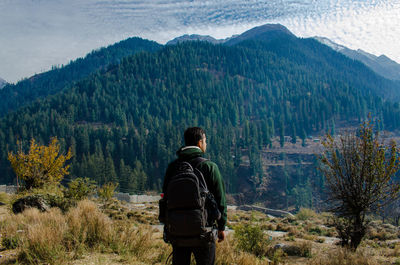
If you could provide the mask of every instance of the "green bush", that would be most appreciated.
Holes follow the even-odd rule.
[[[19,238],[15,236],[12,236],[8,237],[6,236],[2,238],[2,246],[6,249],[14,249],[18,247],[19,243]]]
[[[308,231],[310,234],[321,235],[322,235],[323,231],[319,226],[313,226],[315,227],[311,227]]]
[[[114,183],[110,182],[106,184],[105,184],[100,188],[98,190],[98,196],[103,199],[108,200],[110,200],[113,196],[115,191],[118,186],[118,183]]]
[[[60,209],[64,212],[68,211],[71,207],[75,207],[76,205],[76,201],[62,196],[54,195],[50,194],[46,194],[45,197],[51,208],[52,207],[56,207]]]
[[[259,257],[265,256],[269,243],[269,241],[259,226],[254,225],[250,224],[243,224],[235,227],[234,231],[234,235],[236,239],[237,243],[237,247],[241,250],[251,253]]]
[[[79,201],[87,198],[95,193],[96,189],[96,183],[95,181],[88,178],[77,178],[73,180],[68,184],[68,188],[65,192],[65,197]]]

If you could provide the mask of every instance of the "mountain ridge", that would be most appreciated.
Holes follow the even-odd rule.
[[[234,45],[243,41],[253,39],[263,39],[263,35],[268,35],[265,40],[271,40],[278,37],[289,36],[295,37],[295,35],[289,31],[286,27],[280,24],[265,24],[250,29],[240,34],[237,34],[227,38],[223,39],[215,39],[214,37],[207,35],[192,34],[190,35],[186,34],[177,37],[167,42],[166,45],[174,45],[182,42],[189,41],[205,41],[214,44],[219,44]]]
[[[115,180],[127,192],[149,189],[159,189],[164,171],[175,152],[180,147],[182,131],[187,127],[196,125],[204,127],[208,133],[212,148],[209,154],[215,159],[226,179],[229,192],[235,193],[241,177],[252,187],[258,184],[250,179],[262,179],[264,172],[260,149],[269,147],[273,138],[279,138],[283,146],[288,135],[293,141],[306,139],[307,135],[331,131],[337,121],[353,122],[364,119],[370,112],[381,120],[387,129],[397,129],[400,125],[398,110],[399,106],[385,101],[377,94],[379,89],[391,89],[388,82],[371,71],[365,65],[356,62],[313,39],[276,38],[271,41],[245,40],[235,45],[215,45],[205,42],[186,42],[175,45],[168,45],[155,52],[142,52],[124,58],[118,63],[71,84],[61,91],[49,97],[40,99],[9,114],[0,119],[0,169],[4,172],[2,182],[12,181],[12,176],[7,159],[7,151],[17,151],[17,138],[25,146],[33,136],[41,143],[46,143],[50,137],[57,136],[65,149],[71,147],[74,153],[71,170],[73,176],[93,176],[100,184]]]
[[[377,56],[364,51],[360,49],[354,50],[348,48],[342,45],[335,43],[327,38],[323,37],[312,37],[315,39],[337,51],[347,56],[352,59],[360,61],[366,65],[378,74],[388,79],[395,80],[400,80],[400,64],[397,63],[389,58],[385,55]]]
[[[0,89],[1,89],[8,84],[6,80],[5,80],[0,77]]]
[[[251,29],[237,35],[235,35],[225,39],[216,39],[207,35],[200,35],[196,34],[188,35],[186,34],[175,38],[166,43],[168,45],[172,45],[186,41],[204,41],[216,44],[234,45],[244,41],[253,40],[258,40],[271,41],[276,38],[288,37],[289,38],[296,36],[287,29],[287,28],[280,24],[266,24]],[[376,73],[388,79],[397,81],[400,80],[400,65],[386,56],[386,55],[375,56],[360,49],[354,50],[348,48],[342,45],[337,44],[325,37],[316,37],[313,38],[335,50],[353,59],[363,63]],[[262,34],[268,35],[263,39]],[[274,34],[270,35],[272,31]]]
[[[14,84],[7,84],[0,92],[0,98],[3,102],[0,105],[0,117],[4,115],[36,100],[62,91],[65,87],[84,78],[97,71],[106,70],[109,65],[119,63],[125,57],[141,51],[147,51],[152,52],[157,50],[163,46],[155,42],[133,37],[93,51],[89,53],[84,57],[75,59],[68,64],[59,68],[55,68],[49,71],[29,77]]]

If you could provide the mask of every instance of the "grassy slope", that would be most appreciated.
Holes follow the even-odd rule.
[[[55,258],[42,261],[52,264],[164,264],[171,251],[170,247],[162,241],[162,234],[159,227],[148,224],[157,224],[157,206],[153,204],[139,205],[128,204],[122,205],[117,202],[106,204],[101,203],[94,207],[94,203],[87,201],[64,215],[55,210],[48,213],[40,213],[36,211],[27,211],[23,214],[15,216],[9,213],[5,205],[0,207],[0,218],[2,219],[1,234],[3,238],[11,235],[16,223],[20,224],[19,228],[26,232],[18,234],[30,237],[30,242],[38,242],[38,237],[46,234],[45,243],[54,240],[54,246],[57,240],[50,236],[52,229],[48,230],[51,222],[44,226],[46,220],[58,220],[58,224],[65,221],[69,227],[75,228],[73,234],[79,233],[79,224],[90,227],[95,223],[82,217],[82,210],[89,213],[90,218],[100,220],[99,231],[109,231],[110,238],[97,238],[98,242],[91,246],[83,242],[80,248],[72,248],[68,251],[63,251],[57,254]],[[241,225],[258,227],[271,238],[264,250],[269,253],[269,259],[284,262],[288,264],[342,264],[345,260],[351,264],[392,264],[399,261],[400,245],[398,238],[400,234],[398,229],[387,225],[376,224],[369,234],[367,239],[355,254],[344,251],[334,244],[335,229],[329,227],[329,216],[325,214],[319,216],[311,211],[302,211],[296,219],[280,218],[271,218],[261,213],[255,212],[247,212],[231,209],[228,211],[230,229]],[[238,241],[235,237],[233,231],[229,230],[227,234],[227,240],[217,245],[217,264],[269,264],[265,258],[260,259],[251,254],[237,249]],[[0,260],[1,264],[13,264],[18,253],[35,253],[31,245],[27,244],[28,240],[15,250],[4,250],[0,252],[2,256]],[[274,247],[278,242],[301,250],[303,254],[287,255],[275,250]],[[27,260],[20,258],[20,264],[30,264]],[[71,237],[66,237],[63,244],[67,242]],[[70,220],[79,220],[74,225]],[[311,249],[311,256],[305,253]],[[39,228],[43,229],[34,236]],[[7,220],[14,220],[10,224]],[[99,205],[102,212],[98,211]]]

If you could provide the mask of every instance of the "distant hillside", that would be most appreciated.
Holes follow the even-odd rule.
[[[7,83],[4,79],[0,78],[0,89],[2,89]]]
[[[218,40],[210,36],[198,35],[197,34],[189,35],[186,34],[186,35],[181,36],[173,39],[173,40],[167,42],[166,44],[169,45],[174,45],[182,42],[189,41],[204,41],[209,42],[213,44],[217,44],[222,43],[225,41],[223,40]]]
[[[394,80],[400,80],[400,64],[397,63],[384,55],[378,56],[373,55],[359,49],[357,50],[353,50],[341,45],[337,44],[326,38],[320,37],[314,37],[315,39],[337,51],[351,58],[362,62],[369,67],[378,74],[386,78]]]
[[[380,119],[379,127],[384,125],[386,129],[397,129],[400,125],[399,106],[383,100],[378,94],[383,91],[391,92],[394,88],[391,83],[372,72],[364,65],[348,58],[312,39],[300,39],[290,36],[270,38],[263,32],[260,42],[255,35],[232,46],[216,45],[205,42],[187,42],[176,45],[168,45],[153,53],[145,52],[124,58],[121,62],[89,76],[83,80],[69,85],[62,91],[9,114],[0,120],[0,168],[2,172],[1,182],[10,182],[13,178],[7,160],[7,150],[17,150],[17,138],[26,147],[33,136],[41,143],[47,143],[51,136],[58,136],[64,148],[72,147],[74,158],[71,165],[72,176],[89,176],[101,183],[112,181],[120,182],[120,191],[136,192],[151,189],[159,189],[166,166],[182,143],[182,132],[188,126],[198,125],[206,128],[210,146],[208,155],[217,162],[225,178],[228,192],[238,192],[240,181],[245,180],[255,190],[266,173],[260,150],[270,147],[272,137],[278,136],[283,146],[289,135],[293,141],[304,141],[309,134],[318,134],[333,130],[337,121],[356,122],[366,117],[369,112]],[[310,178],[305,175],[300,178],[298,174],[292,176],[290,185],[294,186]]]
[[[321,58],[318,58],[318,51],[310,51],[310,46],[304,45],[306,41],[311,42],[311,40],[303,40],[298,38],[285,27],[279,24],[268,24],[253,28],[241,34],[225,39],[217,40],[209,36],[195,35],[185,35],[176,38],[167,43],[170,45],[185,41],[204,41],[215,44],[222,44],[230,46],[250,41],[260,41],[266,44],[268,49],[277,52],[279,56],[283,56],[292,59],[296,56],[298,60],[302,56],[310,56],[309,61],[321,61]],[[377,57],[371,54],[366,53],[360,50],[354,51],[333,42],[326,38],[315,37],[315,39],[338,52],[343,54],[350,58],[364,63],[366,66],[363,71],[373,71],[377,74],[386,78],[398,82],[384,82],[384,86],[378,86],[374,91],[387,100],[400,101],[400,75],[400,65],[383,55]],[[324,50],[319,44],[318,49]],[[376,79],[372,74],[370,78]],[[289,48],[291,51],[287,52]]]
[[[120,192],[141,192],[151,189],[159,191],[168,162],[174,158],[176,150],[182,145],[182,132],[189,126],[203,126],[206,130],[210,147],[206,155],[218,164],[225,181],[227,191],[231,193],[245,192],[248,197],[284,203],[290,193],[292,204],[299,206],[307,206],[313,196],[323,189],[323,181],[312,163],[313,155],[299,156],[267,151],[287,146],[289,141],[294,145],[306,145],[310,135],[320,135],[337,130],[342,125],[357,124],[371,113],[377,120],[378,129],[395,130],[400,129],[400,105],[384,99],[397,99],[399,90],[397,84],[378,75],[363,64],[339,53],[315,40],[297,38],[281,26],[273,25],[254,29],[232,38],[231,45],[216,45],[206,42],[187,42],[163,46],[155,45],[156,52],[141,52],[122,58],[119,63],[115,63],[80,80],[67,83],[62,89],[50,96],[44,97],[5,115],[0,121],[0,182],[9,183],[15,179],[7,160],[7,152],[26,148],[32,136],[40,143],[48,143],[50,137],[57,136],[64,150],[71,146],[74,156],[71,162],[71,177],[91,177],[101,184],[111,181],[119,182]],[[276,192],[274,196],[260,192],[267,178],[274,178],[269,182]],[[54,74],[47,79],[49,83],[62,80],[62,76]],[[60,75],[64,67],[54,71]]]
[[[364,83],[366,91],[371,91],[387,100],[396,101],[400,101],[400,82],[396,82],[389,80],[385,80],[374,72],[368,67],[361,63],[345,59],[343,55],[337,52],[331,52],[329,48],[312,38],[304,39],[295,37],[288,29],[281,25],[268,24],[247,31],[238,36],[231,39],[224,44],[229,45],[233,43],[236,45],[257,48],[274,52],[277,56],[285,58],[291,61],[301,62],[307,67],[309,71],[318,72],[320,67],[324,67],[326,71],[333,71],[336,79],[348,82],[350,86],[360,83]]]
[[[21,81],[16,84],[10,84],[4,87],[0,92],[0,99],[2,103],[0,105],[0,117],[20,107],[28,104],[36,100],[56,93],[60,91],[66,86],[78,81],[97,71],[106,69],[111,64],[119,63],[121,59],[127,56],[132,55],[140,51],[148,51],[152,52],[157,50],[162,46],[155,42],[136,38],[130,38],[113,45],[94,51],[84,57],[71,62],[67,65],[59,68],[55,68],[50,71],[35,75],[27,79]]]

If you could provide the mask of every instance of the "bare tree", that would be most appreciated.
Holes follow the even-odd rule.
[[[400,160],[397,154],[397,147],[396,142],[392,141],[386,146],[383,141],[378,132],[374,133],[372,122],[368,121],[360,126],[356,133],[347,133],[336,140],[331,136],[327,134],[327,138],[323,143],[324,151],[320,158],[321,164],[320,169],[324,174],[326,178],[326,184],[328,188],[328,200],[330,207],[330,211],[343,221],[338,221],[336,227],[342,240],[342,245],[351,247],[354,251],[358,247],[366,232],[367,225],[366,214],[371,211],[376,211],[394,199],[398,193],[400,188],[399,184],[394,182],[393,178],[395,174],[400,168]]]

